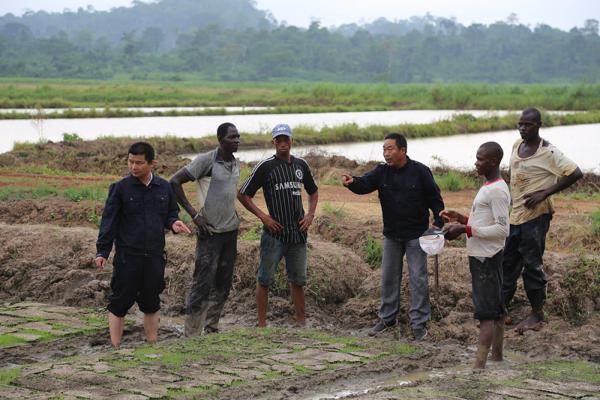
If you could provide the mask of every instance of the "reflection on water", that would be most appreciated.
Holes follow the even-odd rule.
[[[520,137],[516,129],[515,130],[432,138],[408,139],[408,156],[432,167],[442,165],[467,170],[474,169],[475,155],[477,148],[483,143],[489,141],[496,141],[501,145],[504,151],[503,166],[507,168],[513,143]],[[585,171],[600,174],[600,124],[591,124],[587,125],[565,126],[541,129],[540,135],[553,144],[567,156],[577,163]],[[312,151],[334,155],[339,155],[362,162],[369,161],[383,161],[382,150],[383,141],[358,143],[343,143],[327,145],[300,147],[294,147],[292,153],[302,156]],[[240,151],[236,155],[241,161],[256,161],[273,154],[273,149]]]
[[[467,112],[476,117],[488,115],[504,115],[508,111],[481,111],[473,110],[465,111],[443,110],[406,110],[400,111],[329,113],[290,114],[263,114],[216,116],[147,117],[129,118],[63,119],[41,119],[42,127],[33,120],[0,120],[0,152],[9,151],[15,142],[36,142],[42,140],[61,141],[64,133],[77,134],[85,140],[91,140],[103,136],[121,136],[144,137],[170,135],[180,137],[196,137],[216,135],[216,127],[226,121],[233,122],[242,133],[259,133],[269,132],[276,123],[285,122],[294,128],[301,125],[320,129],[326,126],[336,126],[350,123],[354,123],[361,127],[378,124],[387,126],[405,123],[428,123],[449,118],[458,113]]]

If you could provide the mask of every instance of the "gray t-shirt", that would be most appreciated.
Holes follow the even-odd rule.
[[[199,213],[207,219],[210,231],[216,233],[228,232],[238,229],[240,221],[235,208],[235,204],[237,193],[237,186],[240,175],[240,168],[238,160],[234,158],[230,161],[224,161],[217,149],[199,155],[189,164],[185,168],[198,183],[198,201]]]

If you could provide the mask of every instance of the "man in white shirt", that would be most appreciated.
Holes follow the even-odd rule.
[[[481,187],[475,198],[468,217],[451,210],[444,210],[440,214],[447,222],[453,222],[449,227],[445,238],[452,240],[463,233],[467,233],[467,250],[472,278],[472,297],[474,305],[474,318],[480,320],[480,330],[474,368],[485,368],[490,346],[492,350],[491,360],[500,362],[503,358],[503,342],[505,311],[502,295],[502,263],[505,240],[509,233],[508,220],[509,216],[510,196],[508,187],[500,175],[499,166],[503,156],[502,148],[495,142],[486,142],[480,146],[477,152],[475,166],[479,175],[486,177],[486,183]]]

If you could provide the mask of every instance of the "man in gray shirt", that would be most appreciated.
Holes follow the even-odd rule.
[[[189,164],[178,171],[170,180],[171,185],[179,203],[192,218],[198,229],[197,238],[195,267],[192,284],[186,307],[185,336],[191,336],[203,333],[218,333],[218,322],[231,287],[235,260],[237,253],[237,239],[239,220],[235,207],[235,202],[240,171],[239,161],[232,154],[238,150],[240,136],[235,126],[230,123],[223,123],[217,128],[218,147],[214,150],[199,155]],[[198,185],[198,203],[199,211],[190,203],[185,194],[182,184],[195,180]]]

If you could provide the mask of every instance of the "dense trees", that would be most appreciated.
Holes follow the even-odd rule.
[[[382,18],[364,26],[353,24],[328,29],[315,22],[307,29],[277,24],[267,12],[257,10],[251,0],[164,0],[151,3],[136,2],[132,8],[117,8],[105,13],[89,9],[56,13],[37,12],[18,17],[9,14],[0,18],[0,76],[69,77],[106,78],[125,74],[135,78],[179,78],[190,75],[211,80],[317,80],[383,82],[600,82],[600,42],[597,19],[586,20],[583,27],[566,32],[542,24],[532,29],[518,23],[518,16],[512,14],[506,22],[498,22],[488,26],[476,24],[466,27],[451,19],[428,16],[393,22]]]

